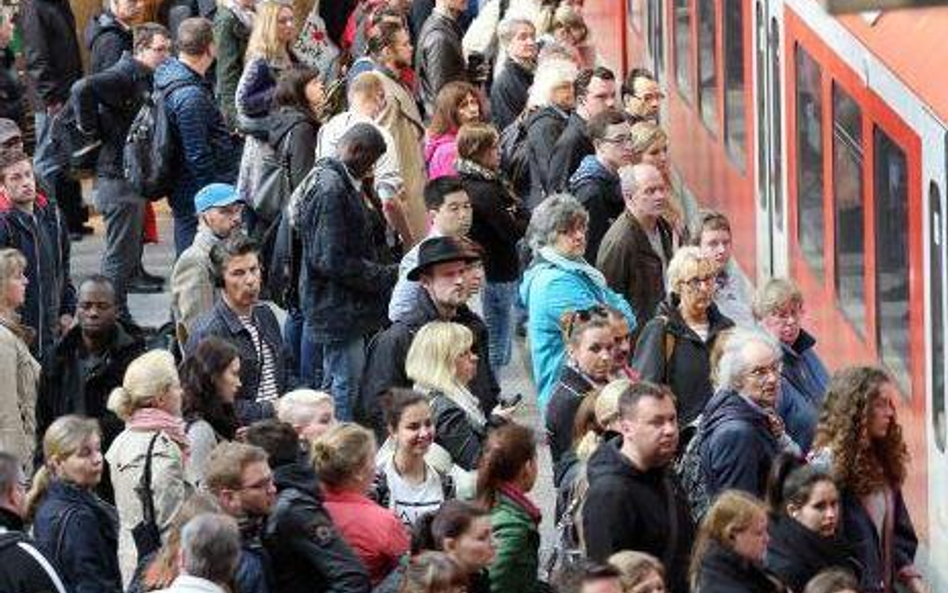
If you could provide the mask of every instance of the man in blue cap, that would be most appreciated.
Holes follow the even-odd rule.
[[[194,197],[195,209],[199,218],[199,228],[192,244],[180,256],[174,266],[171,278],[172,312],[179,339],[185,338],[199,316],[213,307],[216,294],[211,275],[210,252],[214,245],[227,238],[241,226],[243,203],[234,186],[220,183],[213,183],[201,189]]]

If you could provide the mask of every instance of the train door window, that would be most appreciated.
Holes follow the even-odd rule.
[[[823,198],[824,176],[823,170],[822,81],[821,68],[800,45],[795,45],[796,93],[797,196],[798,206],[797,237],[804,259],[818,276],[822,278],[825,266],[824,251],[824,221]]]
[[[930,232],[930,288],[931,309],[930,338],[932,346],[932,418],[936,446],[944,453],[946,445],[946,435],[945,368],[944,311],[943,300],[944,296],[943,275],[946,227],[941,202],[941,195],[938,184],[932,180],[929,189]]]
[[[689,63],[691,55],[692,40],[691,35],[691,17],[690,0],[674,0],[673,4],[674,12],[674,44],[675,76],[678,89],[684,98],[692,99],[692,92]]]
[[[729,154],[742,171],[746,168],[745,136],[746,130],[744,92],[745,88],[744,57],[743,0],[725,0],[723,6],[724,30],[724,119],[725,139]]]
[[[761,2],[756,2],[755,9],[756,43],[755,49],[758,74],[754,77],[756,81],[757,135],[757,151],[758,191],[761,208],[765,208],[767,199],[767,179],[768,153],[766,115],[767,98],[766,93],[766,77],[763,73],[767,63],[766,45],[767,41],[766,19],[763,14],[763,6]]]
[[[772,147],[772,174],[774,193],[773,200],[776,224],[779,229],[784,229],[784,207],[782,178],[783,158],[782,153],[783,147],[782,124],[781,58],[780,27],[776,18],[772,18],[769,39],[771,72],[770,79],[771,113]]]
[[[882,360],[900,382],[904,393],[909,393],[910,345],[909,282],[910,261],[909,256],[908,223],[907,161],[904,152],[879,127],[874,127],[874,161],[876,261],[875,269],[876,291],[876,337]]]
[[[698,61],[699,105],[702,119],[707,128],[713,132],[717,132],[717,88],[718,84],[717,71],[716,19],[715,0],[697,0],[698,10]]]
[[[865,262],[863,178],[862,117],[860,106],[840,87],[833,84],[833,188],[835,217],[835,285],[838,305],[861,335],[865,336],[866,329],[865,310]]]
[[[663,0],[647,0],[647,12],[646,16],[647,20],[648,32],[647,36],[652,64],[652,71],[657,81],[662,81],[665,75],[664,68],[664,48],[663,43],[664,39]]]

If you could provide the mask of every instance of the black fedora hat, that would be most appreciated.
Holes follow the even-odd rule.
[[[422,273],[431,266],[438,264],[458,261],[471,262],[481,259],[479,255],[472,250],[465,247],[459,240],[449,237],[433,237],[423,241],[419,248],[418,264],[407,274],[407,280],[417,281]]]

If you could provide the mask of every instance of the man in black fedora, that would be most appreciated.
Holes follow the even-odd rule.
[[[466,302],[471,295],[469,274],[472,264],[479,263],[480,256],[457,239],[449,237],[435,237],[424,241],[419,250],[418,264],[406,275],[409,280],[418,281],[424,290],[410,311],[377,336],[369,348],[361,392],[361,405],[358,411],[363,414],[362,421],[371,425],[381,437],[385,435],[385,428],[381,412],[380,397],[393,387],[410,388],[412,383],[405,374],[405,362],[415,332],[430,321],[451,321],[465,326],[473,332],[475,349],[478,353],[478,366],[476,375],[470,386],[472,392],[478,399],[486,415],[497,405],[500,388],[490,367],[486,326],[479,316],[467,307]]]

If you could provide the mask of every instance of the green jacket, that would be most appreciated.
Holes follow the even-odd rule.
[[[244,56],[249,41],[250,31],[229,8],[222,7],[216,12],[214,27],[214,37],[217,44],[216,73],[216,83],[219,105],[229,128],[234,129],[236,125],[236,112],[235,99],[236,89],[244,67]]]
[[[489,568],[489,576],[491,593],[537,593],[540,535],[537,525],[526,509],[509,497],[499,493],[498,500],[491,512],[492,533],[496,547],[496,556]]]

